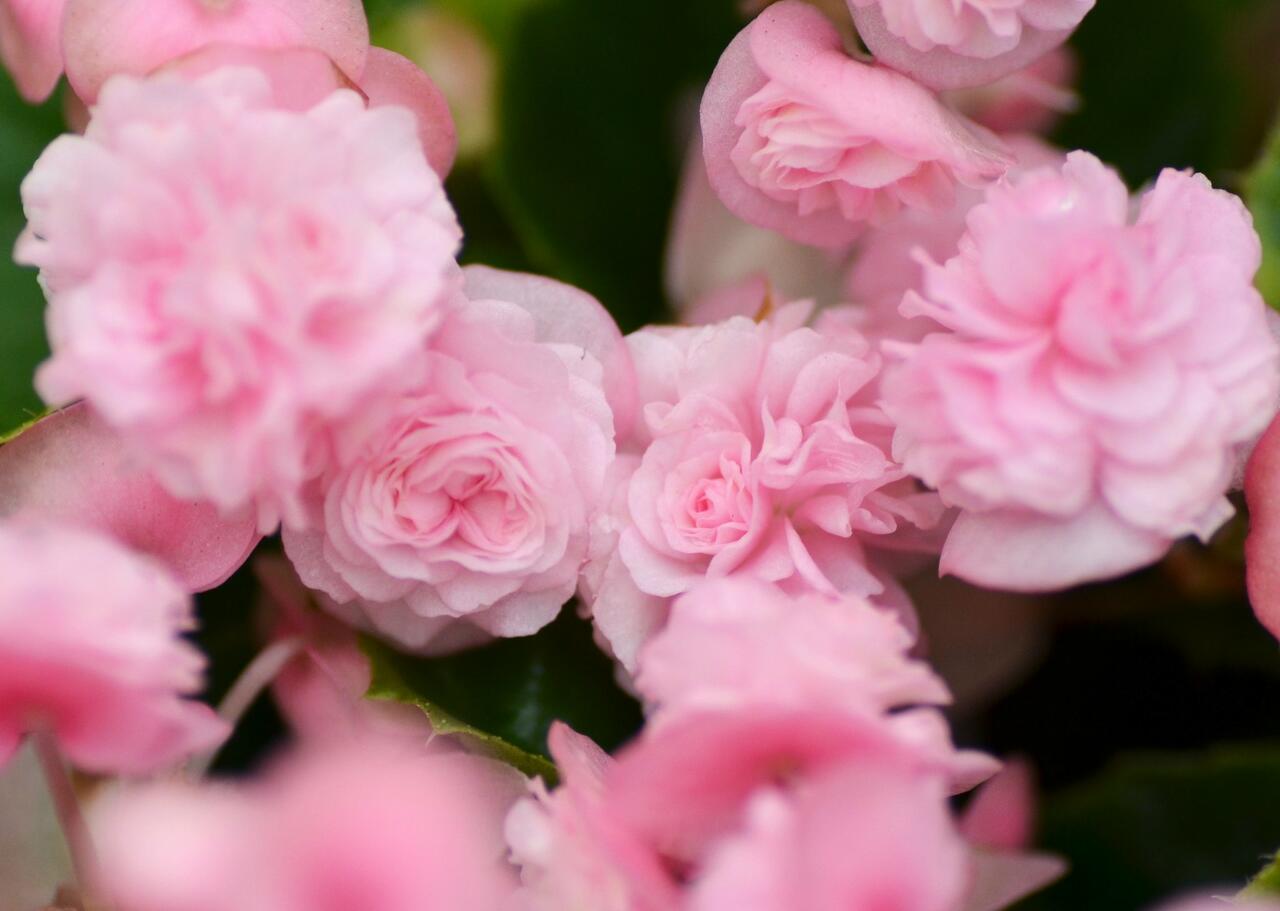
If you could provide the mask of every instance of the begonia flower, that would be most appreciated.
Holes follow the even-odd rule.
[[[1040,169],[991,191],[986,202],[971,211],[958,256],[927,269],[924,295],[909,295],[903,310],[930,318],[949,330],[928,336],[885,380],[885,407],[897,423],[893,453],[960,512],[942,553],[942,569],[979,585],[1014,590],[1049,590],[1117,575],[1156,561],[1183,535],[1209,536],[1233,513],[1226,497],[1240,452],[1274,416],[1280,381],[1277,346],[1268,328],[1266,307],[1252,283],[1260,262],[1260,244],[1244,204],[1198,175],[1166,170],[1131,215],[1129,196],[1120,178],[1087,153],[1073,153],[1061,169]]]
[[[1064,42],[1093,7],[1096,0],[847,0],[860,36],[878,60],[938,89],[950,89],[987,84],[1029,65]]]
[[[777,231],[797,242],[828,248],[847,247],[868,224],[880,224],[905,207],[942,212],[953,202],[957,184],[980,187],[1001,176],[1012,161],[996,136],[945,107],[936,97],[904,75],[848,57],[835,28],[819,11],[799,0],[785,0],[766,9],[726,50],[703,96],[701,122],[706,163],[712,186],[729,209],[748,222]]]
[[[195,625],[191,599],[159,563],[133,553],[98,532],[54,524],[15,520],[0,522],[0,764],[9,759],[28,733],[48,734],[73,765],[93,772],[135,774],[157,771],[222,741],[228,728],[207,705],[185,698],[200,691],[205,661],[201,653],[181,637]]]
[[[605,368],[583,336],[592,319],[613,326],[598,302],[579,291],[544,279],[469,268],[465,303],[450,317],[419,358],[420,380],[386,405],[387,415],[353,428],[350,448],[316,486],[305,526],[285,528],[285,546],[304,583],[327,594],[332,610],[411,649],[424,649],[451,626],[461,623],[497,636],[528,636],[550,622],[572,595],[588,551],[591,522],[602,501],[605,474],[614,455],[613,414],[607,399]],[[613,329],[613,344],[621,352],[621,336]]]
[[[583,585],[599,630],[623,665],[631,668],[643,638],[656,628],[669,600],[708,578],[742,576],[779,584],[787,591],[848,592],[865,597],[883,595],[889,583],[868,562],[865,545],[886,544],[906,529],[933,527],[942,511],[933,496],[920,494],[888,452],[892,427],[874,400],[880,358],[856,332],[825,336],[804,326],[811,308],[802,303],[785,306],[760,324],[741,317],[707,327],[649,327],[628,337],[636,372],[642,419],[620,437],[620,456],[613,473],[614,497]]]
[[[233,67],[190,81],[171,75],[142,80],[121,76],[104,89],[85,137],[61,137],[46,151],[22,187],[29,224],[18,245],[18,260],[39,267],[50,303],[47,316],[52,356],[39,370],[36,386],[47,401],[59,404],[81,397],[175,496],[211,501],[226,512],[254,505],[263,531],[273,530],[283,512],[297,513],[299,488],[324,467],[329,428],[396,380],[443,316],[455,279],[459,229],[437,175],[422,155],[415,118],[398,106],[369,110],[359,94],[341,89],[305,113],[275,109],[264,75]]]

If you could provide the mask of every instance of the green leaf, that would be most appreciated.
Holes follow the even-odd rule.
[[[1280,307],[1280,125],[1277,125],[1261,158],[1247,177],[1244,187],[1246,201],[1253,214],[1255,226],[1263,242],[1264,260],[1257,281],[1258,287],[1266,300],[1274,307]]]
[[[1274,0],[1125,0],[1097,4],[1071,41],[1080,59],[1078,87],[1083,105],[1054,138],[1067,149],[1086,148],[1120,169],[1135,188],[1153,177],[1164,167],[1193,167],[1223,186],[1250,164],[1256,150],[1255,120],[1264,116],[1274,98],[1270,92],[1273,39],[1267,39],[1275,11]]]
[[[0,445],[8,443],[15,439],[31,427],[52,413],[53,409],[45,409],[38,412],[27,411],[29,417],[21,423],[9,430],[0,433]]]
[[[1244,890],[1239,894],[1239,898],[1246,899],[1280,898],[1280,856],[1274,856],[1265,868],[1258,873]]]
[[[702,90],[719,56],[742,24],[735,0],[646,0],[640,3],[593,0],[543,0],[525,5],[511,25],[501,65],[497,146],[491,168],[495,191],[538,269],[594,293],[627,330],[664,316],[661,282],[663,251],[684,143]]]
[[[1070,859],[1071,869],[1066,878],[1032,902],[1031,907],[1067,911],[1132,911],[1182,891],[1238,885],[1247,882],[1262,858],[1271,856],[1280,841],[1280,745],[1224,747],[1201,753],[1132,755],[1117,762],[1101,777],[1045,801],[1041,845]]]
[[[500,640],[486,646],[444,657],[424,658],[402,654],[372,639],[363,639],[363,647],[371,662],[374,677],[367,697],[413,705],[424,712],[439,732],[458,735],[529,774],[554,780],[554,767],[546,757],[546,735],[553,721],[563,721],[608,749],[615,748],[639,730],[642,720],[638,704],[615,685],[612,664],[593,643],[589,625],[577,617],[569,606],[556,621],[533,637]]]
[[[18,267],[12,260],[11,253],[14,244],[25,223],[19,196],[19,185],[45,146],[63,130],[59,101],[55,100],[41,107],[31,107],[22,102],[7,77],[0,73],[0,165],[0,427],[13,426],[36,412],[40,404],[31,384],[35,366],[48,354],[43,322],[44,300],[33,270]]]

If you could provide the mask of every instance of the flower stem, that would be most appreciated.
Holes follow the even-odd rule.
[[[299,637],[292,637],[275,642],[259,653],[241,674],[224,697],[218,708],[218,713],[233,728],[237,726],[244,715],[257,699],[271,684],[288,663],[302,650],[303,642]],[[218,753],[219,748],[193,758],[186,768],[192,778],[202,778],[207,772]]]
[[[43,773],[68,850],[76,883],[82,896],[85,908],[95,908],[92,897],[97,875],[97,859],[74,785],[69,775],[65,761],[54,737],[47,730],[38,730],[30,736]]]

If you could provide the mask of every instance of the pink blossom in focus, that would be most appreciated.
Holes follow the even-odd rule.
[[[272,110],[267,80],[250,69],[227,69],[193,81],[166,75],[143,81],[121,76],[105,88],[85,137],[63,136],[48,149],[22,187],[29,225],[18,245],[19,261],[39,267],[49,300],[47,321],[53,356],[40,368],[36,385],[48,402],[62,403],[82,396],[175,495],[212,501],[225,512],[255,504],[262,530],[271,530],[282,512],[298,514],[297,490],[324,466],[329,428],[395,380],[440,321],[455,276],[459,230],[438,178],[423,157],[413,116],[397,106],[370,110],[355,92],[337,91],[306,113]]]
[[[319,911],[494,911],[504,905],[515,886],[514,872],[506,862],[501,828],[503,816],[518,794],[520,777],[477,757],[411,751],[377,740],[303,752],[275,768],[265,779],[238,786],[157,785],[115,793],[97,810],[91,823],[102,851],[103,890],[124,911]]]
[[[726,49],[701,102],[704,152],[711,185],[729,209],[748,222],[777,231],[797,242],[834,249],[849,245],[868,223],[880,224],[904,207],[941,212],[953,202],[956,185],[981,186],[1002,175],[1011,161],[997,137],[946,108],[933,95],[900,74],[847,57],[835,28],[816,9],[798,0],[785,0],[767,9]]]
[[[67,526],[23,521],[0,522],[0,762],[8,761],[26,734],[37,729],[48,731],[74,766],[95,772],[137,774],[159,770],[221,741],[229,731],[208,706],[183,698],[201,690],[204,656],[180,637],[195,625],[190,598],[161,566],[96,533]]]
[[[0,62],[12,75],[20,94],[29,102],[40,103],[51,95],[63,71],[63,63],[60,45],[60,32],[66,0],[0,0]]]
[[[861,37],[878,60],[935,88],[950,89],[987,84],[1029,65],[1064,42],[1093,7],[1095,0],[847,0]]]
[[[306,526],[285,528],[285,544],[303,582],[328,594],[339,614],[413,649],[424,649],[457,621],[496,636],[528,636],[552,620],[576,588],[579,570],[587,558],[591,519],[601,503],[605,473],[614,455],[612,413],[606,399],[604,366],[582,346],[560,340],[585,325],[578,308],[604,311],[587,295],[542,279],[471,270],[467,279],[469,300],[449,318],[415,365],[422,376],[371,423],[354,425],[338,462],[318,484]],[[556,317],[572,321],[572,327],[539,320],[540,305],[550,301],[523,292],[546,283],[559,299],[575,301]]]
[[[706,578],[739,576],[777,583],[790,593],[809,591],[877,596],[885,590],[885,580],[868,565],[862,544],[888,541],[902,529],[935,525],[941,511],[932,495],[920,495],[888,453],[892,428],[874,398],[880,359],[856,332],[827,337],[803,326],[811,308],[795,303],[760,324],[741,317],[703,328],[650,327],[628,337],[638,378],[641,418],[623,439],[614,481],[619,486],[608,521],[617,547],[595,557],[586,592],[600,630],[625,665],[641,644],[635,638],[656,625],[635,615],[660,612],[667,599],[687,591]]]
[[[307,48],[322,52],[351,80],[358,81],[364,72],[369,51],[369,30],[361,0],[110,0],[64,0],[67,12],[61,41],[69,80],[79,97],[92,104],[109,78],[121,74],[145,76],[178,59],[215,44],[267,49]]]
[[[927,337],[885,381],[886,408],[898,423],[893,450],[909,469],[962,511],[943,551],[942,568],[976,584],[1015,590],[1046,590],[1120,574],[1160,559],[1173,540],[1192,533],[1207,538],[1232,512],[1224,495],[1231,482],[1238,449],[1253,439],[1274,415],[1280,376],[1264,303],[1251,283],[1260,263],[1260,243],[1238,198],[1213,189],[1203,176],[1167,170],[1130,216],[1129,196],[1120,178],[1087,153],[1073,153],[1062,170],[1042,169],[995,189],[970,215],[959,254],[943,266],[929,265],[923,295],[908,296],[903,313],[926,315],[951,331]]]
[[[761,705],[792,705],[804,708],[828,707],[877,716],[899,707],[949,703],[947,687],[924,662],[908,657],[915,640],[894,614],[852,596],[833,598],[813,593],[789,596],[773,586],[753,580],[732,578],[704,583],[676,600],[666,626],[641,652],[637,688],[658,710],[660,719],[706,710],[751,710]]]

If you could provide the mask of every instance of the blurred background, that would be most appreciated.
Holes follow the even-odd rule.
[[[1031,759],[1043,785],[1041,843],[1070,857],[1074,872],[1028,906],[1059,911],[1134,909],[1178,890],[1213,884],[1241,885],[1280,845],[1280,647],[1254,622],[1244,594],[1240,547],[1246,522],[1239,517],[1208,547],[1181,545],[1163,565],[1120,582],[1044,599],[1012,598],[921,578],[912,587],[924,617],[928,652],[958,693],[954,716],[960,742]],[[661,265],[670,213],[701,87],[724,47],[747,20],[737,0],[366,0],[376,42],[415,58],[445,90],[459,124],[461,155],[448,187],[467,234],[463,260],[545,273],[594,292],[627,330],[668,317]],[[1082,105],[1053,136],[1065,148],[1087,148],[1120,168],[1135,189],[1166,166],[1195,167],[1223,187],[1238,190],[1260,154],[1280,96],[1280,0],[1101,0],[1074,40]],[[593,649],[587,626],[570,613],[534,639],[506,642],[439,662],[401,668],[414,687],[463,721],[539,752],[550,719],[561,716],[610,747],[622,742],[639,726],[639,710],[612,682],[608,662]],[[14,427],[41,407],[31,388],[32,370],[45,354],[41,295],[33,274],[17,268],[0,256],[0,428]],[[17,187],[42,148],[63,128],[61,100],[29,109],[0,76],[0,245],[9,250],[23,223]],[[257,586],[248,570],[202,600],[202,642],[216,662],[210,697],[216,698],[255,652]],[[225,772],[250,767],[282,734],[272,707],[263,703],[221,759]]]

